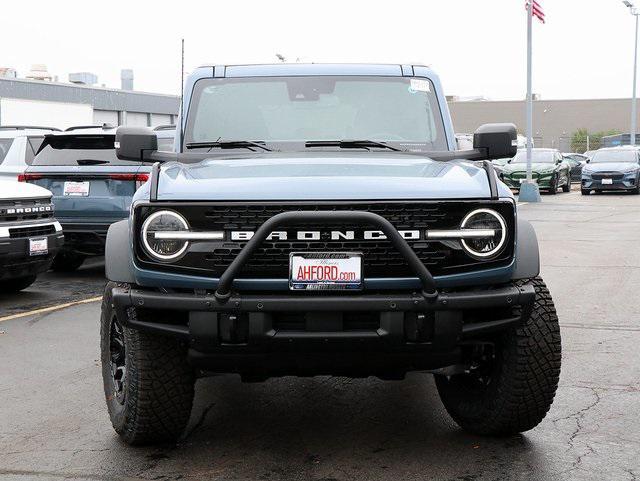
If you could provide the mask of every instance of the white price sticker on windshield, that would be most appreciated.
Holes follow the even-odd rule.
[[[412,91],[421,92],[430,92],[430,85],[428,80],[424,79],[416,79],[414,78],[410,80],[410,88]]]

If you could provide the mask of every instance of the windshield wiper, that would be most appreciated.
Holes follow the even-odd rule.
[[[341,140],[326,140],[308,141],[305,143],[305,147],[329,147],[352,148],[363,148],[368,149],[372,147],[384,148],[389,150],[403,152],[403,150],[392,146],[384,142],[369,140],[352,140],[345,139]]]
[[[88,159],[78,159],[76,161],[78,165],[102,165],[107,164],[110,162],[108,160]]]
[[[185,144],[187,149],[208,148],[210,149],[215,148],[228,149],[245,148],[254,151],[253,147],[261,149],[265,151],[273,151],[265,145],[263,141],[230,140],[228,141],[195,142]]]

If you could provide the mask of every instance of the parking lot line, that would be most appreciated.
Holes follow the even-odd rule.
[[[77,305],[99,301],[103,298],[99,296],[66,303],[52,306],[15,314],[3,317],[0,317],[0,322],[6,321],[10,320],[39,314],[63,309],[69,307]]]

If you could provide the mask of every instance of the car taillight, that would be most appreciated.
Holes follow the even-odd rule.
[[[124,173],[120,174],[109,174],[109,178],[113,180],[128,181],[136,181],[136,190],[140,187],[149,179],[149,175],[145,173],[134,174],[130,173]]]
[[[43,179],[43,175],[39,174],[19,174],[18,177],[18,181],[21,182],[27,182],[35,180]]]
[[[149,175],[145,173],[141,174],[136,174],[136,190],[140,188],[144,183],[148,181],[149,177]]]

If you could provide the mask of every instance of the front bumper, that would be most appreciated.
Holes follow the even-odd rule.
[[[110,286],[113,309],[122,324],[131,328],[178,338],[189,345],[189,359],[202,369],[262,376],[294,374],[386,375],[390,372],[401,375],[410,370],[433,370],[460,364],[469,353],[469,345],[487,345],[486,337],[517,324],[528,317],[535,299],[535,292],[532,286],[509,283],[478,288],[438,291],[435,279],[407,242],[386,218],[367,211],[291,211],[277,214],[262,224],[220,277],[215,289],[182,290],[123,286]],[[366,223],[381,230],[420,281],[421,288],[412,292],[407,289],[386,293],[366,289],[362,292],[284,291],[276,292],[250,291],[236,292],[234,283],[242,269],[269,235],[282,225],[331,222]]]
[[[621,178],[611,178],[611,184],[604,184],[602,179],[594,179],[591,177],[582,176],[582,188],[590,190],[631,190],[637,188],[637,180],[635,175],[626,175]]]
[[[53,260],[64,244],[65,240],[61,227],[57,222],[43,222],[26,226],[25,223],[11,225],[0,229],[0,280],[6,280],[36,275],[48,270]],[[46,227],[54,225],[55,231],[50,234],[19,237],[11,237],[8,230],[12,228],[22,229],[26,227]],[[46,237],[48,244],[48,250],[46,254],[36,255],[29,255],[29,239],[35,237],[39,238]]]
[[[226,300],[219,300],[214,294],[169,293],[148,289],[121,287],[113,287],[112,300],[117,318],[127,327],[181,339],[189,345],[189,360],[203,369],[219,372],[255,373],[262,372],[266,375],[299,374],[303,372],[313,374],[378,375],[382,372],[436,369],[462,362],[464,345],[489,338],[495,333],[520,323],[528,317],[536,297],[533,286],[509,284],[491,288],[439,293],[437,298],[429,299],[418,293],[341,295],[255,294],[233,294]]]

